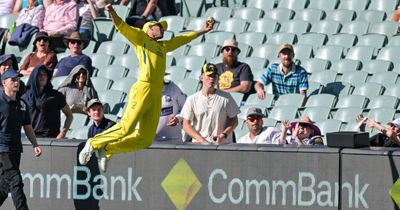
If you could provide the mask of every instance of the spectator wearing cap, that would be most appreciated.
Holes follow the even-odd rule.
[[[279,137],[281,132],[278,128],[270,126],[263,126],[263,118],[264,116],[261,108],[257,107],[249,107],[246,116],[246,124],[249,130],[249,133],[239,139],[236,143],[255,144],[285,144],[285,141],[280,141]]]
[[[12,71],[18,71],[18,63],[16,57],[15,58],[14,54],[6,54],[0,56],[0,75],[1,75],[7,71],[9,70]],[[18,93],[18,96],[22,96],[25,93],[26,89],[25,85],[21,80]],[[0,86],[0,90],[3,90],[3,86],[1,84]]]
[[[31,119],[31,123],[35,132],[36,136],[46,138],[52,138],[63,139],[69,129],[73,119],[72,113],[64,97],[61,93],[54,89],[51,83],[52,71],[44,65],[37,65],[33,70],[28,81],[27,87],[27,91],[22,98],[28,103]],[[61,125],[60,110],[66,116],[62,128]]]
[[[52,4],[46,8],[45,16],[43,24],[43,31],[47,32],[50,37],[59,37],[68,36],[77,29],[79,15],[78,17],[77,2],[73,0],[55,0]]]
[[[182,118],[177,116],[180,112],[186,100],[186,96],[178,86],[172,81],[164,80],[164,84],[162,92],[162,99],[161,104],[162,102],[160,117],[157,128],[155,140],[165,142],[171,143],[175,143],[182,142]]]
[[[306,95],[308,87],[308,80],[307,73],[304,68],[294,63],[294,53],[293,46],[289,44],[284,44],[279,47],[278,56],[280,60],[280,63],[274,63],[268,67],[264,72],[259,79],[259,82],[256,82],[255,87],[257,95],[260,99],[264,99],[265,97],[264,85],[272,84],[272,91],[276,98],[284,94],[298,93]]]
[[[360,123],[362,121],[362,125],[360,128],[361,132],[365,130],[365,125],[373,129],[376,129],[380,132],[370,137],[370,146],[392,147],[399,147],[400,145],[400,118],[399,118],[387,123],[387,126],[381,124],[377,122],[373,119],[365,119],[364,119],[361,115],[357,116],[356,121]]]
[[[84,54],[83,54],[82,50],[87,47],[89,41],[83,38],[82,37],[79,32],[73,32],[70,36],[64,37],[64,43],[69,49],[70,55],[61,59],[55,68],[53,75],[54,77],[65,76],[69,75],[72,69],[77,66],[79,65],[83,65],[89,72],[89,76],[91,76],[93,72],[93,70],[92,61],[90,57]]]
[[[232,143],[232,135],[233,131],[238,124],[238,120],[237,116],[240,112],[239,107],[229,93],[220,90],[216,88],[217,75],[217,69],[216,65],[208,63],[203,66],[200,78],[202,85],[202,89],[198,92],[188,97],[183,107],[180,115],[183,119],[183,129],[187,135],[191,137],[194,142],[205,144],[216,143],[216,144],[227,143]]]
[[[92,98],[87,104],[87,109],[86,107],[87,113],[88,115],[93,122],[93,124],[89,127],[88,132],[88,138],[91,138],[109,128],[115,124],[115,122],[106,118],[104,115],[104,111],[102,102],[98,99],[96,98]]]
[[[40,156],[42,151],[38,144],[31,124],[28,107],[25,101],[20,99],[17,95],[19,89],[20,79],[23,75],[13,70],[8,70],[1,75],[2,85],[4,90],[0,91],[0,181],[1,185],[0,190],[0,204],[3,204],[8,197],[8,195],[11,191],[11,196],[16,209],[28,209],[27,200],[23,190],[23,182],[20,169],[21,155],[23,149],[21,139],[21,128],[23,128],[28,139],[33,146],[33,150],[36,157]]]
[[[290,122],[287,120],[283,121],[281,125],[281,130],[280,141],[286,141],[287,144],[302,145],[323,145],[323,141],[321,136],[321,132],[319,128],[311,122],[310,117],[306,116],[295,122]],[[287,135],[288,130],[289,132],[290,130],[291,136],[287,136]]]
[[[233,39],[229,39],[224,41],[224,45],[221,49],[221,53],[223,54],[222,63],[216,64],[218,71],[219,78],[218,81],[218,88],[225,91],[230,92],[239,92],[244,94],[249,93],[253,82],[253,75],[250,67],[248,64],[238,61],[238,56],[240,52],[237,41]]]
[[[87,114],[85,108],[88,101],[94,98],[98,98],[97,93],[93,86],[92,82],[88,76],[89,72],[83,65],[79,65],[72,69],[72,70],[66,79],[59,85],[58,90],[66,97],[66,101],[70,108],[73,113],[78,113]]]
[[[34,47],[34,52],[31,53],[27,55],[22,64],[20,67],[20,73],[24,75],[25,76],[29,76],[34,68],[38,65],[45,65],[49,70],[53,71],[56,66],[58,62],[56,53],[50,49],[50,41],[49,37],[46,32],[38,32],[33,43]]]

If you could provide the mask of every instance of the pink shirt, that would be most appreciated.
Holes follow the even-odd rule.
[[[49,6],[46,10],[44,22],[43,26],[43,30],[49,33],[58,33],[64,35],[69,35],[77,29],[78,15],[77,5],[75,1],[71,1],[65,3],[61,5],[57,5],[54,3]]]

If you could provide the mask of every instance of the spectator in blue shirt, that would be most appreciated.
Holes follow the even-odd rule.
[[[294,53],[293,46],[289,44],[284,44],[280,46],[278,56],[281,62],[279,63],[274,63],[267,68],[260,78],[260,82],[256,82],[255,87],[257,95],[261,100],[265,98],[264,86],[272,83],[272,87],[273,93],[276,98],[283,94],[298,93],[306,95],[308,87],[308,80],[307,73],[304,68],[294,63]]]

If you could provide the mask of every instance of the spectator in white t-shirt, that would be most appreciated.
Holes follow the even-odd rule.
[[[278,128],[270,126],[263,126],[263,118],[264,116],[261,108],[257,107],[249,107],[246,116],[246,124],[249,130],[249,133],[239,139],[236,143],[257,144],[285,144],[285,141],[280,141],[279,137],[281,132]]]
[[[217,89],[216,90],[217,72],[217,68],[215,64],[208,63],[203,66],[200,78],[202,85],[202,89],[198,92],[190,95],[185,103],[181,113],[183,120],[183,129],[187,135],[191,137],[193,142],[205,144],[216,143],[214,144],[228,143],[232,143],[232,132],[238,124],[238,120],[237,115],[240,111],[238,106],[230,94],[230,93]]]

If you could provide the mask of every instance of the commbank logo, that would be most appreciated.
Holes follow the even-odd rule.
[[[162,187],[172,202],[178,210],[185,210],[202,186],[200,182],[189,165],[184,159],[180,159],[174,166],[168,174],[164,179],[161,184]]]

